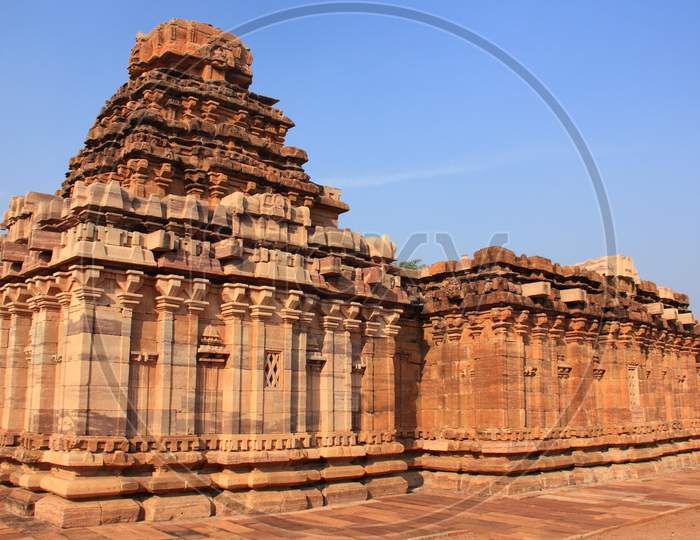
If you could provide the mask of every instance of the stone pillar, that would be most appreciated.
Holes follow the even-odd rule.
[[[298,433],[303,433],[307,431],[307,397],[308,381],[307,382],[308,335],[315,315],[313,310],[318,300],[316,297],[308,295],[304,297],[303,306],[303,310],[300,316],[297,347],[298,351],[297,362],[293,384],[294,390],[296,391],[295,400],[296,424],[294,431]]]
[[[378,428],[375,424],[376,400],[377,396],[375,380],[376,382],[375,372],[377,371],[375,351],[375,341],[379,339],[379,335],[381,328],[381,324],[373,320],[371,314],[365,314],[366,320],[364,327],[365,341],[362,352],[363,362],[366,367],[362,381],[360,411],[360,428],[362,432],[369,433],[373,432]]]
[[[280,313],[283,322],[282,349],[282,379],[281,398],[282,402],[280,428],[281,433],[291,433],[293,411],[296,407],[295,378],[298,368],[299,349],[295,345],[295,329],[301,317],[301,309],[302,291],[289,291],[283,308]]]
[[[396,424],[395,415],[395,379],[394,366],[396,351],[395,338],[398,334],[399,328],[395,323],[400,315],[400,310],[386,310],[378,307],[370,306],[364,309],[366,343],[362,353],[367,358],[364,378],[362,388],[362,408],[361,425],[362,431],[373,436],[381,434],[393,438]]]
[[[171,413],[173,409],[173,358],[174,336],[174,320],[175,314],[183,304],[183,299],[179,296],[182,286],[182,279],[178,276],[172,275],[168,276],[156,276],[156,289],[160,295],[156,299],[156,310],[158,314],[158,358],[156,366],[156,384],[153,390],[156,394],[153,424],[153,436],[163,436],[172,434],[175,427],[172,422]]]
[[[450,314],[445,317],[446,328],[445,335],[447,342],[443,346],[444,355],[440,358],[450,375],[449,380],[444,381],[446,398],[445,411],[446,415],[443,419],[443,426],[454,429],[459,429],[465,427],[468,413],[467,396],[469,381],[467,374],[470,362],[465,345],[461,341],[464,324],[464,318],[458,314]],[[400,359],[398,353],[395,357],[394,370],[400,370]],[[398,403],[396,399],[395,411],[398,410]]]
[[[11,315],[8,307],[4,302],[4,291],[0,291],[0,423],[1,425],[5,403],[6,388],[5,383],[5,375],[6,371],[9,341],[9,335],[11,323]]]
[[[671,345],[672,336],[665,329],[660,336],[662,360],[664,381],[664,410],[665,420],[671,423],[675,418],[675,410],[674,408],[675,398],[673,393],[675,389],[675,370],[673,364]]]
[[[246,286],[242,284],[226,284],[223,289],[222,296],[224,302],[221,307],[221,311],[225,324],[225,343],[230,352],[225,373],[222,401],[223,419],[223,432],[227,434],[241,433],[242,393],[242,383],[244,350],[248,345],[244,339],[243,320],[249,306],[245,300]]]
[[[587,319],[584,330],[584,337],[583,344],[585,357],[584,372],[585,379],[583,384],[585,389],[583,400],[583,408],[585,412],[586,425],[591,428],[597,428],[600,424],[598,398],[600,366],[600,358],[598,350],[597,340],[599,327],[599,321],[595,320],[591,321]]]
[[[665,401],[666,369],[663,363],[662,347],[659,338],[660,331],[652,329],[648,341],[648,361],[652,370],[653,384],[652,386],[654,407],[654,420],[658,422],[663,422],[666,420],[665,415]]]
[[[117,428],[115,434],[122,434],[126,435],[128,431],[127,426],[129,389],[133,312],[142,299],[143,295],[137,293],[143,284],[144,272],[129,269],[119,282],[120,288],[117,297],[121,311],[121,335],[119,355],[113,359],[116,382],[115,392],[117,396],[118,406]]]
[[[385,312],[384,343],[383,359],[384,367],[382,371],[382,378],[377,386],[381,396],[386,396],[386,407],[381,424],[381,431],[386,434],[393,440],[396,432],[396,399],[395,376],[396,346],[396,337],[401,329],[396,323],[400,315],[400,311],[395,312]]]
[[[674,334],[671,340],[671,352],[672,364],[674,368],[673,388],[674,404],[674,419],[679,421],[683,419],[683,415],[684,401],[683,397],[686,380],[686,376],[682,368],[681,353],[681,348],[682,338]]]
[[[4,405],[2,419],[2,429],[7,432],[14,432],[18,433],[24,428],[24,418],[26,411],[26,397],[28,369],[27,355],[25,350],[29,343],[32,318],[32,313],[27,303],[28,297],[26,285],[6,285],[7,311],[10,315],[7,342],[7,347],[5,373],[5,388]]]
[[[65,373],[67,365],[65,361],[68,355],[69,339],[69,335],[70,307],[72,303],[72,293],[65,291],[57,294],[57,299],[61,306],[61,317],[58,331],[57,364],[54,394],[54,419],[55,431],[62,433],[61,423],[65,413],[65,394],[63,390],[65,383]]]
[[[634,325],[631,323],[622,323],[620,326],[619,348],[622,358],[623,363],[626,368],[626,386],[627,407],[629,415],[626,420],[636,424],[644,421],[644,415],[641,401],[639,372],[640,364],[638,354],[635,354],[634,339]]]
[[[527,369],[528,365],[528,339],[530,327],[529,323],[530,315],[529,311],[524,310],[516,314],[513,326],[514,341],[509,352],[508,369],[513,369],[514,383],[513,393],[521,396],[520,406],[518,411],[512,411],[514,417],[509,422],[509,426],[528,427],[528,413],[532,411],[532,400],[536,385],[533,381],[533,373]]]
[[[686,397],[687,417],[691,419],[697,418],[698,414],[698,392],[700,385],[698,379],[697,356],[697,351],[698,337],[684,337],[683,342],[683,353],[686,361],[687,381],[687,393]]]
[[[245,389],[248,397],[247,408],[248,414],[245,423],[244,432],[254,434],[264,433],[264,400],[265,378],[264,373],[266,357],[266,322],[274,311],[274,297],[275,289],[271,287],[251,287],[251,297],[252,303],[250,307],[251,325],[250,354],[250,362],[248,368],[248,373],[244,377]]]
[[[566,319],[562,316],[556,316],[553,320],[549,330],[552,377],[556,384],[553,386],[554,394],[553,398],[556,402],[556,426],[561,427],[567,426],[569,421],[568,406],[570,402],[569,387],[568,381],[572,368],[566,356],[566,349],[563,339],[565,332]]]
[[[688,378],[693,380],[690,386],[689,395],[691,412],[692,418],[697,418],[700,407],[700,398],[699,394],[700,386],[700,380],[698,380],[700,376],[700,337],[686,338],[686,345],[688,352],[689,371]]]
[[[359,336],[362,324],[358,317],[362,306],[358,303],[352,303],[343,307],[343,312],[344,316],[343,325],[344,330],[342,347],[343,351],[343,369],[345,374],[345,378],[343,384],[345,390],[344,399],[341,405],[342,409],[342,416],[343,430],[348,431],[353,430],[353,403],[359,399],[359,394],[360,386],[353,382],[357,372],[361,368]],[[357,361],[353,360],[357,356]]]
[[[552,378],[551,360],[548,342],[548,328],[549,322],[548,317],[545,313],[534,314],[532,327],[530,331],[530,354],[526,361],[524,372],[526,378],[526,391],[530,388],[530,402],[527,407],[526,427],[550,427],[556,424],[555,409],[552,402],[552,388],[556,388],[557,380]],[[527,381],[528,377],[532,382]]]
[[[523,356],[522,351],[515,336],[513,312],[512,308],[500,308],[491,310],[493,336],[491,341],[489,362],[493,367],[494,378],[491,382],[493,391],[497,397],[494,408],[496,409],[491,427],[504,428],[522,428],[524,424]]]
[[[482,335],[484,328],[484,318],[475,314],[468,315],[469,331],[469,338],[470,370],[469,374],[470,384],[473,390],[470,394],[469,400],[473,411],[473,422],[471,427],[479,427],[482,420],[481,409],[486,406],[483,402],[483,396],[479,382],[482,376],[479,370],[483,369],[481,360],[483,352],[482,349]]]
[[[98,287],[102,269],[98,266],[75,266],[71,269],[72,289],[72,302],[68,309],[68,328],[66,346],[67,355],[63,358],[63,379],[60,391],[63,395],[63,409],[59,424],[59,432],[75,435],[90,435],[88,414],[90,410],[90,390],[91,372],[96,339],[100,339],[97,322],[97,305],[104,291]]]
[[[190,284],[189,299],[184,302],[187,308],[187,332],[182,336],[175,335],[175,341],[177,348],[173,357],[174,378],[173,385],[175,404],[181,404],[182,413],[178,416],[175,428],[177,434],[191,435],[195,433],[196,400],[197,384],[197,354],[199,342],[199,321],[201,315],[209,304],[206,300],[207,293],[209,286],[209,281],[201,278],[194,278]]]
[[[599,337],[600,362],[599,371],[600,376],[597,388],[598,417],[603,425],[612,426],[619,424],[621,384],[622,377],[626,375],[620,366],[617,356],[617,334],[619,327],[618,322],[607,322],[604,327]]]
[[[655,420],[655,403],[653,375],[653,367],[650,362],[648,345],[649,345],[648,333],[649,329],[646,325],[640,325],[635,328],[633,346],[634,353],[639,362],[640,392],[640,397],[642,413],[642,422],[651,422]]]
[[[320,431],[327,434],[342,430],[338,405],[344,401],[343,376],[342,364],[343,360],[343,352],[336,340],[336,332],[339,328],[342,321],[340,301],[322,302],[322,308],[324,315],[322,319],[322,325],[324,332],[324,336],[322,352],[325,360],[320,379]]]
[[[34,294],[29,303],[34,312],[34,321],[32,328],[29,375],[28,380],[27,405],[28,413],[25,419],[25,430],[34,433],[52,433],[54,429],[54,422],[53,405],[55,389],[55,377],[57,357],[58,335],[61,305],[52,294],[54,282],[52,278],[35,278],[31,283],[30,288]]]
[[[586,330],[588,323],[587,319],[579,316],[570,320],[568,329],[564,336],[566,351],[566,365],[569,372],[567,377],[562,379],[566,384],[567,401],[562,403],[566,411],[566,427],[588,427],[588,412],[586,407],[588,394],[591,390],[592,377]]]

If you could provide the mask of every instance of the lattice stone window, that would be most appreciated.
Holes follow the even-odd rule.
[[[265,388],[274,389],[280,387],[280,373],[282,368],[281,363],[281,352],[266,352],[264,370],[264,384]]]

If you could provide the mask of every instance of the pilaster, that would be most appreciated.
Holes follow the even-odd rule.
[[[28,304],[29,294],[25,284],[13,284],[5,286],[7,312],[9,316],[5,373],[5,397],[2,419],[2,430],[12,432],[20,432],[24,426],[24,419],[26,412],[26,397],[28,378],[28,361],[26,353],[26,349],[29,344],[32,319],[32,312]]]
[[[242,385],[244,350],[249,346],[244,337],[244,331],[243,320],[248,310],[248,304],[246,298],[247,285],[242,284],[226,284],[222,291],[222,297],[224,301],[221,306],[221,311],[225,325],[226,345],[229,349],[230,354],[226,369],[226,375],[223,387],[222,405],[223,415],[223,432],[228,434],[242,433],[242,395],[243,389]]]
[[[102,410],[91,409],[90,402],[92,387],[91,374],[96,346],[100,349],[104,349],[99,331],[97,307],[103,295],[103,290],[99,286],[103,268],[99,266],[76,266],[70,267],[72,302],[69,308],[68,323],[67,358],[64,358],[63,384],[61,390],[63,394],[63,412],[59,428],[61,432],[74,435],[90,435],[89,414],[100,414]]]
[[[320,385],[320,430],[323,434],[342,430],[342,414],[341,407],[345,400],[343,369],[343,353],[341,344],[336,343],[336,333],[341,327],[342,320],[341,305],[340,301],[321,302],[323,314],[322,323],[324,334],[322,353],[325,359],[325,363],[321,372]]]
[[[264,433],[265,412],[264,407],[265,377],[266,347],[266,322],[272,315],[274,311],[274,299],[275,291],[274,287],[265,286],[261,287],[251,287],[251,304],[250,308],[251,328],[249,376],[244,379],[249,382],[247,407],[248,412],[244,426],[244,432],[254,434]]]
[[[178,351],[173,356],[173,364],[175,377],[173,383],[175,402],[182,404],[181,412],[178,416],[175,428],[177,434],[190,435],[195,433],[196,400],[197,386],[197,371],[199,336],[199,324],[201,316],[209,304],[206,298],[210,283],[204,278],[194,278],[188,284],[189,298],[184,302],[187,310],[187,318],[186,333],[182,336],[175,336],[175,341],[178,346]],[[182,355],[178,354],[181,346]]]
[[[141,301],[144,295],[138,293],[144,283],[144,275],[143,271],[127,270],[118,283],[120,290],[116,295],[121,313],[121,335],[119,353],[113,360],[115,368],[115,386],[114,390],[117,397],[117,424],[115,434],[127,435],[129,430],[127,425],[128,419],[128,408],[131,361],[132,329],[134,311]]]
[[[156,289],[160,294],[156,299],[156,311],[158,315],[158,361],[156,365],[155,406],[153,424],[153,435],[158,436],[171,435],[175,427],[172,420],[173,402],[173,359],[174,335],[174,323],[175,313],[183,306],[184,299],[179,296],[184,282],[181,277],[173,275],[156,277]]]
[[[29,353],[29,367],[27,397],[27,403],[28,413],[25,419],[25,431],[33,433],[52,433],[54,429],[53,405],[55,389],[55,375],[57,362],[58,330],[61,305],[55,297],[55,280],[49,276],[30,280],[29,289],[32,296],[29,301],[29,305],[34,313],[34,321],[32,325],[31,346]]]

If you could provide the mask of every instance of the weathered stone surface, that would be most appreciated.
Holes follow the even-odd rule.
[[[166,521],[180,519],[193,519],[205,517],[209,517],[212,513],[212,504],[210,499],[204,495],[181,495],[157,495],[144,500],[142,504],[144,513],[144,519],[147,521]]]
[[[269,514],[304,510],[323,505],[323,501],[320,491],[314,488],[300,489],[272,490],[238,492],[234,493],[226,491],[213,498],[217,515],[254,514]]]
[[[12,488],[6,495],[4,501],[5,509],[11,513],[21,516],[29,517],[34,515],[36,503],[46,496],[46,494],[33,492],[22,488]]]
[[[366,481],[365,485],[369,497],[374,499],[389,496],[404,494],[408,492],[408,481],[404,478],[400,476],[389,476],[385,477],[373,478]]]
[[[336,504],[342,504],[366,500],[368,497],[368,490],[366,486],[359,482],[341,482],[327,485],[321,490],[324,498],[325,505]]]
[[[129,79],[102,109],[56,196],[31,192],[13,199],[2,223],[6,231],[0,242],[0,481],[20,487],[7,492],[6,504],[27,515],[41,497],[38,516],[66,528],[78,524],[197,517],[211,514],[211,501],[196,490],[225,489],[213,502],[220,513],[279,512],[361,500],[423,488],[483,494],[511,493],[655,474],[700,465],[699,371],[700,331],[685,295],[641,279],[628,256],[604,257],[569,267],[495,246],[419,269],[404,269],[395,263],[396,245],[386,236],[371,238],[338,226],[339,215],[348,210],[338,189],[314,183],[304,171],[305,151],[284,145],[291,122],[270,98],[250,92],[252,56],[240,39],[205,24],[173,19],[138,37],[129,62]]]
[[[83,501],[71,501],[55,495],[49,495],[42,498],[35,503],[35,517],[62,528],[85,527],[107,524],[134,522],[140,519],[141,507],[136,501],[128,499],[114,499]]]

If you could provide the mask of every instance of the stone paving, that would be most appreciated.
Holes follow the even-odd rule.
[[[194,538],[252,538],[258,540],[265,538],[416,538],[429,537],[514,539],[541,538],[579,538],[646,522],[700,505],[700,469],[675,473],[648,480],[630,480],[589,487],[575,487],[517,497],[495,497],[483,500],[461,498],[453,494],[415,493],[341,507],[334,507],[277,516],[259,516],[215,517],[193,521],[124,524],[62,530],[35,520],[0,512],[0,540],[23,539],[57,539],[102,540]]]

